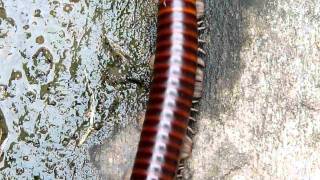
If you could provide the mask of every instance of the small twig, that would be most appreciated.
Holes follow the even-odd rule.
[[[87,83],[88,92],[90,96],[90,101],[89,99],[90,106],[88,110],[89,122],[89,126],[85,134],[82,136],[77,144],[77,146],[81,146],[87,139],[91,133],[94,129],[95,110],[94,105],[96,101],[94,94],[91,88],[89,83]],[[85,73],[85,77],[87,81],[88,80],[86,71]]]

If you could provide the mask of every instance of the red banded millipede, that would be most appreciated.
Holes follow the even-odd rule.
[[[198,60],[198,31],[197,10],[196,5],[198,0],[159,0],[158,13],[157,41],[153,75],[148,104],[139,144],[131,177],[132,180],[150,179],[160,179],[167,180],[174,179],[177,169],[184,140],[186,135],[192,102],[198,75],[198,66],[203,64]]]

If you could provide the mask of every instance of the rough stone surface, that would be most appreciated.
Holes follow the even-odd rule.
[[[114,136],[106,141],[101,145],[96,145],[91,148],[91,159],[93,163],[99,172],[99,176],[103,179],[123,179],[127,178],[130,174],[132,168],[136,150],[137,149],[136,145],[139,140],[139,136],[140,132],[139,129],[134,126],[130,125],[124,129]]]
[[[217,1],[207,1],[208,16],[207,21],[209,28],[204,36],[208,41],[207,50],[209,54],[207,61],[206,92],[200,108],[201,112],[197,127],[198,132],[194,139],[194,147],[192,157],[188,163],[189,171],[185,176],[192,179],[320,179],[320,154],[319,150],[320,114],[320,55],[319,47],[320,37],[320,8],[319,1],[306,0],[254,1],[221,1]]]

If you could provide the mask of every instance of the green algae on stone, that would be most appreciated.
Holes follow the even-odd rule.
[[[2,111],[1,110],[0,108],[0,147],[1,147],[2,144],[7,137],[8,133],[8,127],[7,127],[5,118]],[[1,157],[2,155],[1,149],[0,148],[0,155]]]
[[[28,62],[23,64],[23,68],[25,72],[27,78],[29,82],[29,83],[34,84],[41,82],[39,81],[46,82],[47,80],[47,76],[50,72],[53,67],[53,57],[51,53],[47,48],[43,47],[40,47],[32,57],[32,60]]]
[[[5,9],[2,4],[0,7],[0,20],[3,20],[7,22],[12,26],[16,25],[15,24],[15,22],[12,18],[8,17]]]
[[[71,4],[65,4],[63,8],[64,11],[68,13],[70,13],[71,12],[73,8]]]
[[[9,80],[9,84],[7,85],[11,86],[12,82],[13,81],[21,79],[22,75],[23,74],[19,71],[12,71],[11,76]]]

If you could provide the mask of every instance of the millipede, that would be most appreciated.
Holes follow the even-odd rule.
[[[147,179],[154,180],[159,179],[167,180],[179,178],[182,168],[181,161],[189,156],[191,151],[192,141],[187,132],[192,130],[189,126],[189,121],[195,121],[190,115],[192,111],[196,111],[192,106],[196,103],[201,96],[202,88],[204,61],[198,55],[205,52],[198,45],[203,40],[199,40],[198,31],[202,29],[200,20],[203,15],[204,9],[204,5],[202,1],[198,0],[159,0],[158,4],[156,52],[154,56],[153,73],[148,103],[137,152],[131,176],[131,180],[136,180]]]

